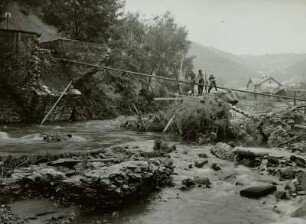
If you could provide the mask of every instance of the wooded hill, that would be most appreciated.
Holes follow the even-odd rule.
[[[256,77],[260,75],[267,75],[272,76],[282,82],[298,83],[302,82],[306,83],[306,54],[272,54],[252,56],[250,55],[236,55],[213,48],[204,46],[198,43],[192,43],[189,53],[191,55],[196,55],[194,62],[194,66],[195,70],[202,68],[204,72],[210,74],[212,73],[216,75],[220,85],[235,87],[245,87],[250,77]]]

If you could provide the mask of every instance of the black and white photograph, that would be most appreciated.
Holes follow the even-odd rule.
[[[306,0],[0,0],[0,224],[306,224]]]

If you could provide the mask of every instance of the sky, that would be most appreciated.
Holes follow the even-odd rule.
[[[306,0],[126,0],[126,11],[135,12],[139,12],[144,18],[150,18],[162,14],[167,11],[170,11],[179,25],[185,26],[189,33],[189,39],[209,47],[213,47],[235,54],[259,55],[277,53],[306,53]]]

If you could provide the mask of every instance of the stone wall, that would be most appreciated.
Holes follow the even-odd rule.
[[[61,61],[53,57],[50,50],[44,50],[38,47],[38,34],[30,32],[0,29],[0,42],[5,44],[0,44],[0,59],[1,63],[0,70],[0,79],[3,89],[11,95],[15,102],[22,110],[22,116],[17,119],[34,122],[38,122],[42,120],[45,115],[55,102],[72,78],[66,70]],[[58,121],[69,120],[75,105],[76,99],[82,94],[77,90],[72,87],[63,98],[50,117],[49,121]],[[8,121],[12,119],[2,113],[4,119],[6,116]],[[7,123],[7,122],[0,120],[1,123]],[[9,110],[11,115],[13,109]]]

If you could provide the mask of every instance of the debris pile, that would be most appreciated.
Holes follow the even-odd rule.
[[[304,142],[302,138],[306,136],[306,118],[303,109],[306,106],[294,106],[296,107],[291,107],[284,110],[268,113],[270,114],[258,116],[246,115],[248,119],[240,120],[242,121],[231,120],[231,127],[234,134],[235,141],[240,145],[249,146],[260,146],[258,145],[273,147],[280,147],[287,146],[293,151],[305,151],[306,149],[305,140]]]
[[[155,114],[151,115],[146,118],[142,118],[132,121],[128,121],[123,124],[122,127],[140,131],[158,131],[156,132],[168,131],[180,135],[185,140],[195,141],[200,144],[202,144],[218,140],[228,136],[230,132],[229,113],[229,107],[227,103],[213,96],[203,96],[200,100],[196,99],[192,99],[170,105],[165,111],[160,111]]]
[[[292,107],[294,108],[289,108],[285,110],[273,113],[271,113],[264,117],[259,120],[258,126],[260,133],[263,137],[263,140],[267,142],[268,146],[273,147],[277,147],[282,146],[296,142],[302,139],[302,137],[306,135],[306,122],[304,112],[299,110],[301,107]],[[305,129],[302,129],[304,125]]]

